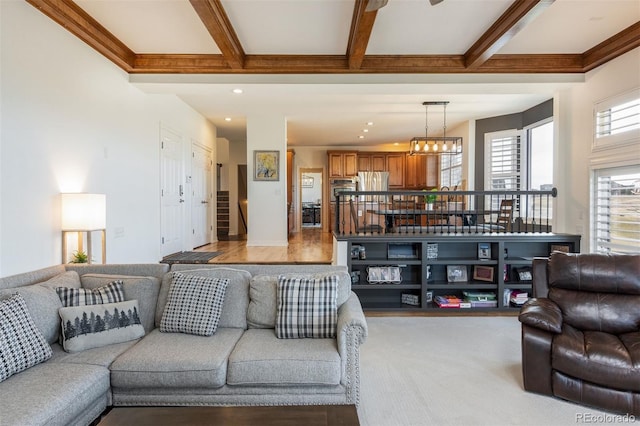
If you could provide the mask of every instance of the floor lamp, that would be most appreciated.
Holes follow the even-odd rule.
[[[78,234],[78,251],[83,251],[84,232],[87,234],[87,251],[88,263],[92,263],[92,241],[91,236],[93,231],[100,231],[102,238],[102,264],[106,263],[106,194],[70,193],[61,193],[62,245],[62,264],[67,263],[67,234],[72,232]]]

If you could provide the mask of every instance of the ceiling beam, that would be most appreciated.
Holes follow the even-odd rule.
[[[220,0],[189,0],[193,7],[217,45],[226,61],[232,69],[239,69],[243,68],[245,59],[245,53],[232,25],[229,20]]]
[[[136,56],[135,65],[131,73],[165,73],[188,74],[202,73],[219,74],[351,74],[402,73],[411,74],[422,73],[426,74],[475,73],[510,73],[514,74],[523,73],[539,74],[548,73],[582,73],[582,54],[495,55],[481,66],[471,69],[465,67],[463,55],[365,55],[361,68],[350,69],[346,55],[246,55],[243,69],[231,69],[222,55],[178,54],[171,55],[159,54],[141,54]]]
[[[465,54],[465,66],[469,68],[475,68],[479,67],[493,55],[498,52],[501,48],[521,30],[538,16],[543,11],[552,4],[555,0],[516,0],[503,14],[472,46]]]
[[[56,22],[97,51],[123,69],[128,72],[132,71],[135,55],[136,54],[75,3],[71,0],[27,0],[27,2],[39,10],[44,14]]]
[[[358,69],[362,64],[377,14],[377,10],[367,12],[366,10],[369,0],[355,0],[353,16],[351,24],[347,53],[348,61],[350,69]]]
[[[640,22],[637,22],[622,31],[590,49],[582,54],[584,72],[589,71],[627,52],[635,48],[640,46]]]

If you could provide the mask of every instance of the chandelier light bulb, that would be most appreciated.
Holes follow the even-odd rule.
[[[437,141],[435,144],[434,142],[434,146],[433,148],[434,152],[437,152],[438,150],[438,146]]]

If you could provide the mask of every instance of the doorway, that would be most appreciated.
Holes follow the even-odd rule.
[[[298,198],[300,202],[298,211],[300,212],[299,217],[300,229],[316,228],[325,230],[326,226],[326,218],[324,204],[324,172],[323,168],[300,168],[298,181],[300,190]]]
[[[162,126],[160,135],[161,181],[161,255],[164,256],[184,250],[184,216],[185,212],[184,205],[185,199],[183,175],[183,145],[182,136]]]
[[[213,225],[213,195],[212,191],[213,175],[213,168],[212,151],[197,144],[192,143],[192,206],[191,210],[192,214],[192,247],[198,247],[210,243],[212,239]]]

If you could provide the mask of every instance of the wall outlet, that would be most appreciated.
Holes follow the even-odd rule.
[[[363,212],[362,210],[358,210],[358,217],[362,217],[363,216]]]
[[[124,227],[117,227],[115,228],[114,229],[114,238],[123,238],[125,235],[125,231]]]

